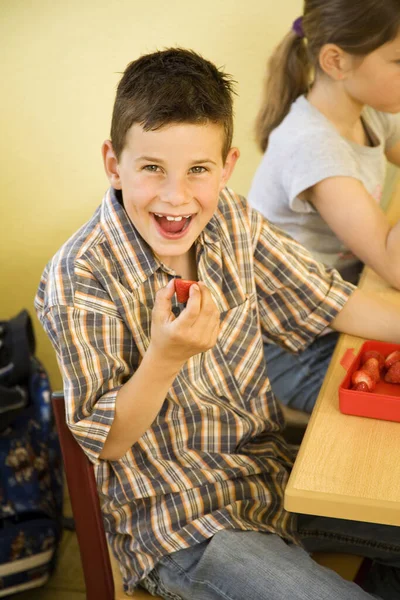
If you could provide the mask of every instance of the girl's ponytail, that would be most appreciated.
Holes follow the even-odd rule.
[[[291,105],[299,96],[307,92],[309,87],[311,66],[308,57],[304,38],[291,30],[278,46],[272,55],[268,63],[268,69],[265,81],[261,108],[256,119],[256,141],[263,152],[267,149],[269,137],[273,129],[277,127],[288,113]]]

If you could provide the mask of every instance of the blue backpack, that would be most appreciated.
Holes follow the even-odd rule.
[[[62,459],[51,407],[51,390],[48,376],[38,359],[34,357],[35,343],[31,321],[27,311],[23,311],[9,321],[0,322],[0,598],[45,584],[54,567],[62,529],[62,504],[63,498]]]

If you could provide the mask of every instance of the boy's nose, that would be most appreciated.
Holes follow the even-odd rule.
[[[177,206],[189,202],[190,198],[187,188],[186,183],[182,179],[176,178],[169,178],[165,183],[162,195],[162,200],[172,205]]]

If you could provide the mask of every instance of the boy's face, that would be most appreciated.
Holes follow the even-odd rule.
[[[223,127],[212,123],[201,125],[183,123],[165,126],[155,131],[144,131],[140,125],[134,124],[127,133],[125,146],[118,162],[115,157],[110,140],[103,144],[103,154],[106,170],[112,187],[122,190],[125,209],[135,227],[160,259],[170,267],[175,258],[187,253],[216,210],[219,193],[229,179],[239,154],[238,149],[232,148],[224,164],[222,159]]]

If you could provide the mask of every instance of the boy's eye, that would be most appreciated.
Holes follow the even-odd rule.
[[[159,169],[160,168],[156,165],[146,165],[142,168],[145,170],[152,172],[157,172]]]
[[[205,172],[207,169],[205,167],[201,166],[195,166],[190,169],[193,173],[197,174]]]

